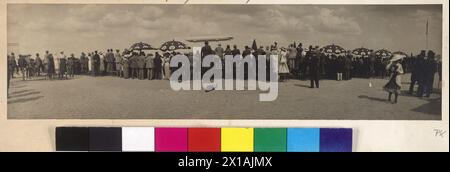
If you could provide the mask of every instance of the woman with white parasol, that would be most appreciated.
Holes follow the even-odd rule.
[[[391,75],[388,83],[384,86],[384,90],[385,90],[389,93],[388,100],[391,101],[391,97],[393,93],[395,95],[394,104],[397,103],[398,95],[401,89],[401,75],[404,73],[403,68],[400,62],[404,57],[403,55],[398,54],[394,54],[394,55],[387,66],[386,65],[386,70],[390,71],[391,73]]]

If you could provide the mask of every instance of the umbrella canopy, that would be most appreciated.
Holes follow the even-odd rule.
[[[395,51],[397,52],[393,52],[392,55],[397,54],[402,55],[406,57],[408,56],[405,52],[399,51]]]
[[[400,54],[393,54],[392,58],[390,60],[391,62],[401,60],[406,57],[406,55]]]
[[[328,45],[323,47],[322,49],[323,49],[325,54],[328,55],[333,55],[331,54],[337,55],[341,55],[345,54],[346,50],[340,46],[332,44],[333,45]]]
[[[361,48],[357,48],[352,51],[353,56],[356,57],[363,57],[367,55],[369,55],[370,49],[362,47]]]
[[[173,41],[168,41],[162,44],[160,48],[161,51],[171,51],[179,49],[190,49],[190,47],[189,47],[185,44],[179,41],[171,40]]]
[[[129,51],[133,51],[135,50],[139,51],[146,50],[156,50],[158,49],[154,48],[149,44],[141,42],[137,43],[135,43],[130,46]]]
[[[383,49],[379,50],[378,50],[374,52],[376,57],[387,58],[391,57],[392,55],[392,53],[390,51]]]
[[[256,42],[256,40],[253,40],[252,47],[253,50],[257,50],[258,48]]]

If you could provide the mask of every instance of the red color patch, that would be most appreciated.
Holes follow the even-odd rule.
[[[188,128],[188,151],[191,152],[220,152],[221,148],[221,129],[219,128]]]

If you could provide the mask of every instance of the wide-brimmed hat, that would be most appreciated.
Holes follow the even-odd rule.
[[[392,58],[389,60],[392,62],[398,61],[404,58],[406,56],[399,54],[394,54]]]

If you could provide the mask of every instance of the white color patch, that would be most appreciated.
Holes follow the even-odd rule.
[[[154,138],[154,127],[123,127],[122,130],[122,151],[149,151],[153,152],[154,150],[155,145]]]

